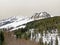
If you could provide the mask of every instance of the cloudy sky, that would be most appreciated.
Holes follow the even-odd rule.
[[[30,16],[37,12],[45,11],[54,16],[57,15],[55,16],[60,16],[60,0],[0,0],[0,19],[7,18],[13,16]]]

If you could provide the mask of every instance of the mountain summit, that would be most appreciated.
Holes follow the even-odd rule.
[[[51,17],[51,15],[49,13],[45,12],[39,12],[41,13],[36,13],[30,18],[38,19],[42,19]]]

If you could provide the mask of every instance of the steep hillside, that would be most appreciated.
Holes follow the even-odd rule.
[[[14,31],[17,38],[23,38],[32,40],[36,40],[35,41],[40,43],[40,45],[51,45],[49,44],[54,45],[60,45],[60,16],[55,16],[57,17],[52,17],[44,19],[36,20],[35,20],[31,22],[27,23],[25,28],[21,28],[16,30],[17,31]],[[42,44],[42,42],[43,42],[43,43]]]
[[[59,27],[60,29],[60,16],[55,17],[47,18],[45,19],[37,20],[27,23],[26,26],[27,30],[32,29],[38,29],[40,32],[46,30],[58,29],[60,32]]]

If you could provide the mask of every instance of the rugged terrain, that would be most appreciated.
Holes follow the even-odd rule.
[[[1,29],[4,31],[8,31],[9,32],[5,32],[4,35],[5,39],[5,43],[8,45],[10,44],[10,45],[14,44],[12,45],[15,45],[15,41],[16,43],[16,44],[20,45],[18,44],[22,45],[20,44],[26,45],[24,44],[29,45],[36,45],[34,44],[39,45],[37,44],[42,45],[60,45],[60,16],[57,16],[51,17],[50,14],[49,14],[46,12],[42,12],[40,13],[35,13],[33,16],[29,17],[19,18],[13,17],[15,18],[9,18],[8,20],[2,21],[2,26],[0,28]],[[12,21],[11,22],[11,20],[12,20]],[[7,24],[7,22],[8,22],[8,23]],[[12,43],[12,42],[13,42],[14,43]],[[32,42],[34,43],[31,43]]]

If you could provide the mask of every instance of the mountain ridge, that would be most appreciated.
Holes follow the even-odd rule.
[[[0,21],[0,29],[5,28],[12,28],[10,27],[16,28],[17,26],[25,24],[32,21],[37,20],[48,18],[50,18],[52,16],[46,12],[41,12],[39,13],[35,13],[33,16],[29,17],[21,17],[15,16],[5,19],[7,20]]]

